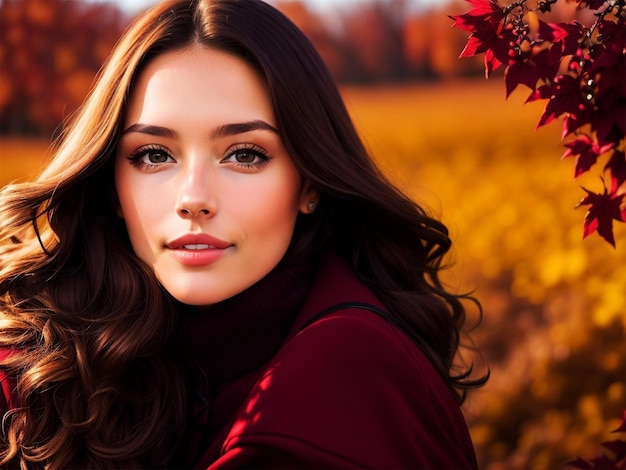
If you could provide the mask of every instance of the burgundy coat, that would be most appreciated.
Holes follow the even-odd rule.
[[[301,307],[294,324],[292,315],[285,333],[276,334],[272,341],[279,341],[268,363],[261,355],[262,365],[223,380],[209,392],[211,405],[197,415],[197,428],[189,440],[195,468],[210,469],[235,468],[372,468],[399,469],[444,468],[457,469],[478,467],[466,424],[452,394],[427,358],[402,332],[376,313],[362,308],[341,308],[314,320],[320,313],[344,303],[363,303],[383,309],[382,304],[337,255],[329,255],[322,261],[309,289],[303,291]],[[0,416],[10,407],[17,406],[9,397],[13,384],[0,374],[3,392],[0,396]],[[242,353],[241,363],[254,364],[254,359]],[[267,332],[278,330],[270,323]]]
[[[416,345],[402,332],[376,313],[362,308],[345,308],[334,311],[309,324],[321,312],[341,304],[358,302],[384,309],[381,303],[337,255],[329,255],[322,262],[295,322],[279,350],[268,364],[221,387],[215,398],[215,408],[234,409],[234,416],[224,424],[195,466],[199,468],[383,468],[387,469],[448,468],[457,469],[478,467],[466,424],[454,397],[432,365]]]

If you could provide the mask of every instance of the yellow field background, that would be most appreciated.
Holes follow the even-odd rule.
[[[592,458],[601,452],[600,442],[620,437],[609,433],[616,427],[625,404],[624,332],[626,305],[626,232],[622,223],[616,226],[617,250],[595,235],[582,241],[583,208],[573,209],[583,195],[580,184],[599,191],[598,172],[582,181],[573,181],[573,160],[559,161],[564,149],[560,140],[560,122],[535,131],[542,104],[523,105],[527,93],[521,90],[505,101],[502,78],[388,87],[352,87],[342,90],[350,111],[370,150],[389,177],[449,226],[454,241],[453,266],[446,278],[449,285],[461,290],[475,289],[484,309],[484,320],[471,336],[482,357],[472,356],[479,367],[490,366],[492,377],[487,386],[470,395],[464,408],[478,453],[481,469],[563,468],[565,462],[578,456]],[[0,187],[17,178],[32,177],[44,160],[47,142],[4,138],[0,140]],[[469,321],[476,321],[477,313],[473,312]]]

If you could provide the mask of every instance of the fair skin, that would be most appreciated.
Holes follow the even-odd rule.
[[[115,179],[120,215],[125,221],[131,243],[136,254],[153,269],[161,284],[179,301],[189,305],[209,306],[242,292],[260,280],[278,264],[289,246],[298,212],[310,213],[309,201],[317,201],[318,195],[298,174],[277,132],[274,116],[264,82],[249,65],[234,56],[198,45],[193,45],[179,51],[168,52],[154,59],[141,74],[131,94],[116,157]]]

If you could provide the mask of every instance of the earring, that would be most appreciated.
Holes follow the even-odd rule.
[[[310,212],[314,212],[314,211],[316,207],[316,202],[312,200],[308,202],[307,207],[309,211]]]

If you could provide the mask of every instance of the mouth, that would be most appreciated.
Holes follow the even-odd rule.
[[[187,234],[166,243],[165,247],[174,259],[182,265],[193,269],[205,267],[217,262],[227,253],[227,249],[235,245],[208,234],[198,234]]]
[[[166,243],[165,248],[178,263],[191,268],[206,267],[220,260],[227,253],[227,249],[234,246],[234,244],[205,233],[192,233],[181,236]]]
[[[227,241],[218,238],[208,234],[200,233],[196,234],[187,234],[166,243],[165,248],[172,250],[187,250],[191,251],[212,250],[222,250],[233,246],[233,244]]]

